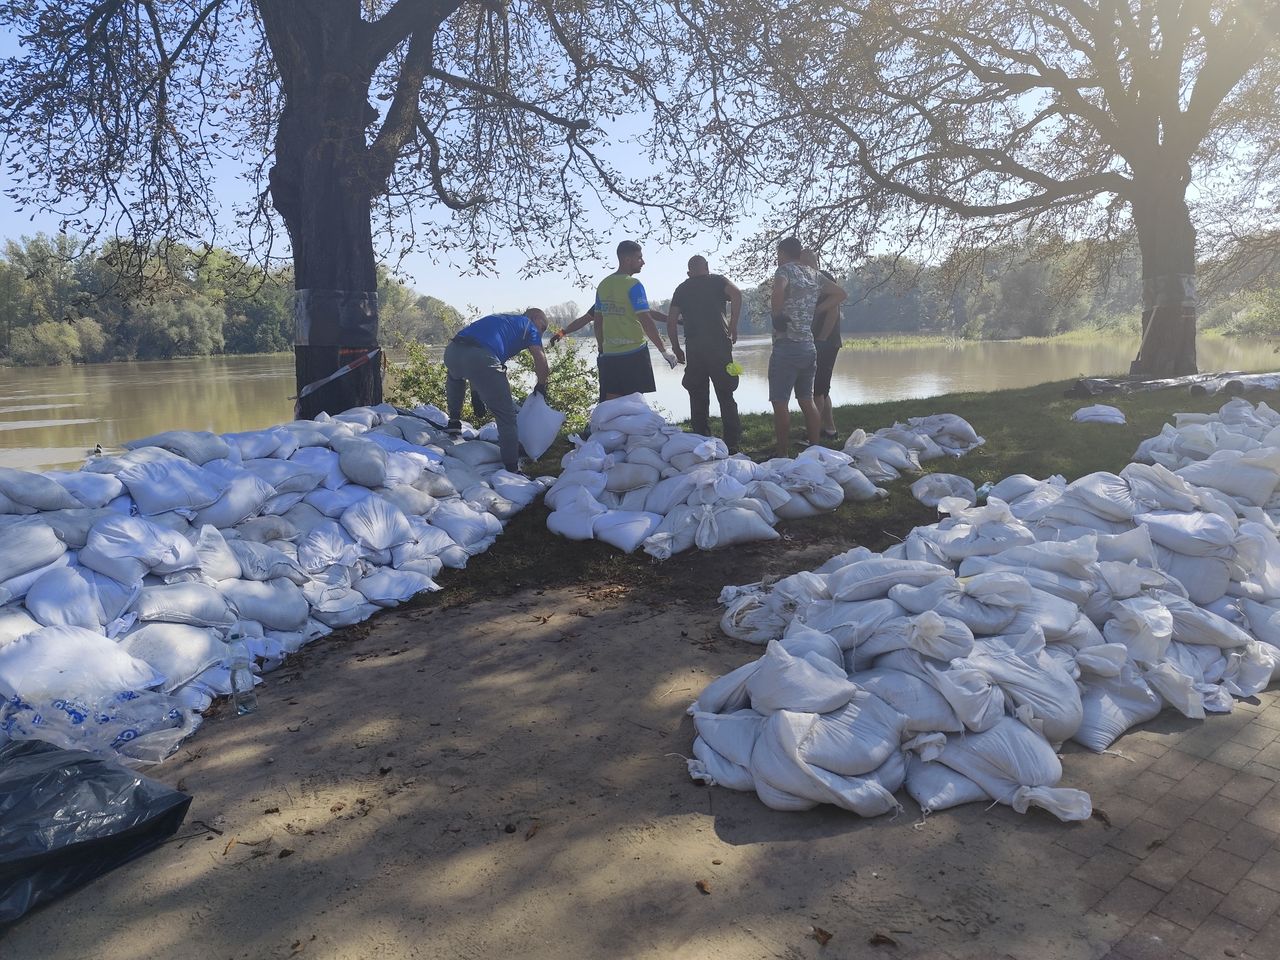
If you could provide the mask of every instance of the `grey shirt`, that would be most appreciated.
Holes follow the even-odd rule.
[[[814,343],[812,323],[822,286],[822,278],[816,270],[793,260],[777,268],[774,278],[783,277],[787,282],[784,293],[783,311],[789,319],[784,333],[773,332],[773,340],[785,339],[809,343]]]

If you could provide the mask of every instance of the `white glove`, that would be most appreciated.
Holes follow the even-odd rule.
[[[668,363],[670,368],[674,369],[677,365],[678,361],[674,353],[670,351],[664,351],[662,355],[664,359]]]

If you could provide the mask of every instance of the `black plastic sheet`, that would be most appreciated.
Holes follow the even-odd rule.
[[[30,910],[80,886],[153,849],[178,830],[187,813],[192,797],[102,758],[36,741],[16,741],[0,746],[0,926],[13,923]]]

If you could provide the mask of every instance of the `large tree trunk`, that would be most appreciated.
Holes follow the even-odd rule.
[[[1133,212],[1142,259],[1144,296],[1142,320],[1142,339],[1138,354],[1131,366],[1131,374],[1156,378],[1180,376],[1197,372],[1196,349],[1196,328],[1195,233],[1185,201],[1185,179],[1169,176],[1134,181]]]
[[[377,118],[367,99],[370,77],[358,51],[361,25],[358,0],[276,0],[258,5],[281,77],[286,99],[277,134],[275,163],[270,179],[272,201],[288,229],[295,266],[295,364],[299,395],[349,363],[359,362],[378,347],[377,277],[371,231],[372,188],[366,171],[366,127]],[[382,400],[382,354],[299,398],[296,414],[309,418],[323,411],[331,413]]]

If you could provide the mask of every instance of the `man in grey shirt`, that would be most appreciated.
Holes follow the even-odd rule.
[[[824,312],[845,299],[847,295],[841,287],[800,261],[805,251],[799,239],[793,236],[780,241],[777,250],[778,267],[774,275],[770,304],[773,329],[773,345],[769,365],[769,398],[773,407],[777,457],[789,456],[790,399],[793,392],[804,416],[809,446],[820,443],[821,417],[812,397],[817,358],[812,327],[814,313]]]

